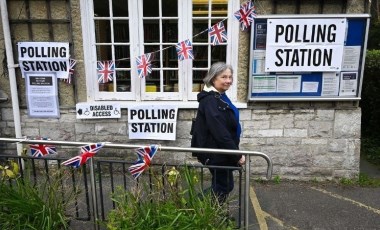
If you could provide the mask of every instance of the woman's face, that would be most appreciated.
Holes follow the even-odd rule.
[[[216,90],[218,90],[218,92],[223,93],[227,90],[228,90],[230,86],[231,86],[233,81],[232,74],[230,69],[227,69],[215,77],[213,81],[213,85]]]

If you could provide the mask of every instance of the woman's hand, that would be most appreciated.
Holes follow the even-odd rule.
[[[245,164],[245,155],[242,155],[242,156],[238,162],[238,164],[243,165]]]

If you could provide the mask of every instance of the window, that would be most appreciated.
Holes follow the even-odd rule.
[[[238,9],[240,1],[216,0],[143,0],[139,1],[131,0],[94,0],[88,5],[89,1],[82,0],[81,4],[82,14],[84,47],[87,89],[90,100],[99,101],[105,100],[110,101],[124,101],[128,102],[141,101],[159,101],[188,102],[195,101],[197,93],[201,90],[202,80],[211,64],[217,61],[224,61],[233,65],[236,71],[238,25],[237,20],[232,20],[234,9]],[[97,83],[97,61],[114,61],[116,70],[113,81],[105,83]],[[227,32],[229,41],[216,46],[211,45],[208,33],[208,28],[222,20]],[[138,78],[136,63],[136,57],[150,52],[154,57],[152,64],[152,73],[144,78]],[[175,45],[179,42],[188,39],[193,43],[194,60],[178,61]],[[236,83],[230,93],[232,99],[236,99]]]

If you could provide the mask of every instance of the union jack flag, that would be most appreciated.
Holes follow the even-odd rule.
[[[75,66],[77,61],[73,59],[69,59],[69,73],[68,78],[64,79],[62,79],[62,81],[68,83],[66,84],[71,84],[72,79],[74,72],[74,66]]]
[[[34,157],[41,157],[45,156],[49,154],[57,154],[56,149],[56,147],[52,145],[44,144],[30,144],[29,147],[30,147],[31,155]],[[45,138],[40,138],[36,140],[49,140],[51,139]]]
[[[227,34],[223,23],[222,21],[218,23],[209,28],[209,34],[211,41],[211,42],[214,46],[227,41]]]
[[[181,42],[176,45],[176,49],[178,57],[178,60],[190,59],[194,59],[192,47],[192,44],[189,39],[188,39]]]
[[[153,58],[153,54],[151,53],[147,53],[149,54],[144,54],[140,56],[139,55],[136,59],[138,74],[139,78],[143,78],[145,77],[152,72],[151,63],[151,62]]]
[[[253,22],[255,17],[257,17],[256,10],[254,5],[251,1],[247,1],[241,5],[240,9],[234,13],[234,16],[238,19],[240,23],[240,27],[242,31],[243,31],[249,27],[252,22]]]
[[[76,156],[65,161],[61,163],[62,165],[71,166],[75,168],[78,168],[83,165],[101,149],[104,145],[104,143],[95,143],[97,144],[93,144],[82,146],[81,149],[81,154],[78,156]]]
[[[113,80],[113,77],[115,73],[115,65],[113,61],[98,61],[97,63],[97,67],[98,83],[106,83]]]
[[[134,178],[137,179],[143,172],[143,171],[151,165],[151,162],[158,149],[158,145],[152,145],[141,148],[138,148],[136,151],[137,157],[138,155],[138,160],[131,166],[128,169]]]

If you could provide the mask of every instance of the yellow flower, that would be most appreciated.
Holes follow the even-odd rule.
[[[174,185],[176,182],[179,175],[179,171],[175,169],[177,168],[173,167],[171,169],[166,172],[166,173],[168,177],[168,182],[171,184],[169,185]]]
[[[3,178],[8,179],[12,179],[16,178],[19,173],[19,166],[16,162],[12,161],[8,161],[10,162],[9,165],[1,166],[0,164],[0,170],[3,177]]]

